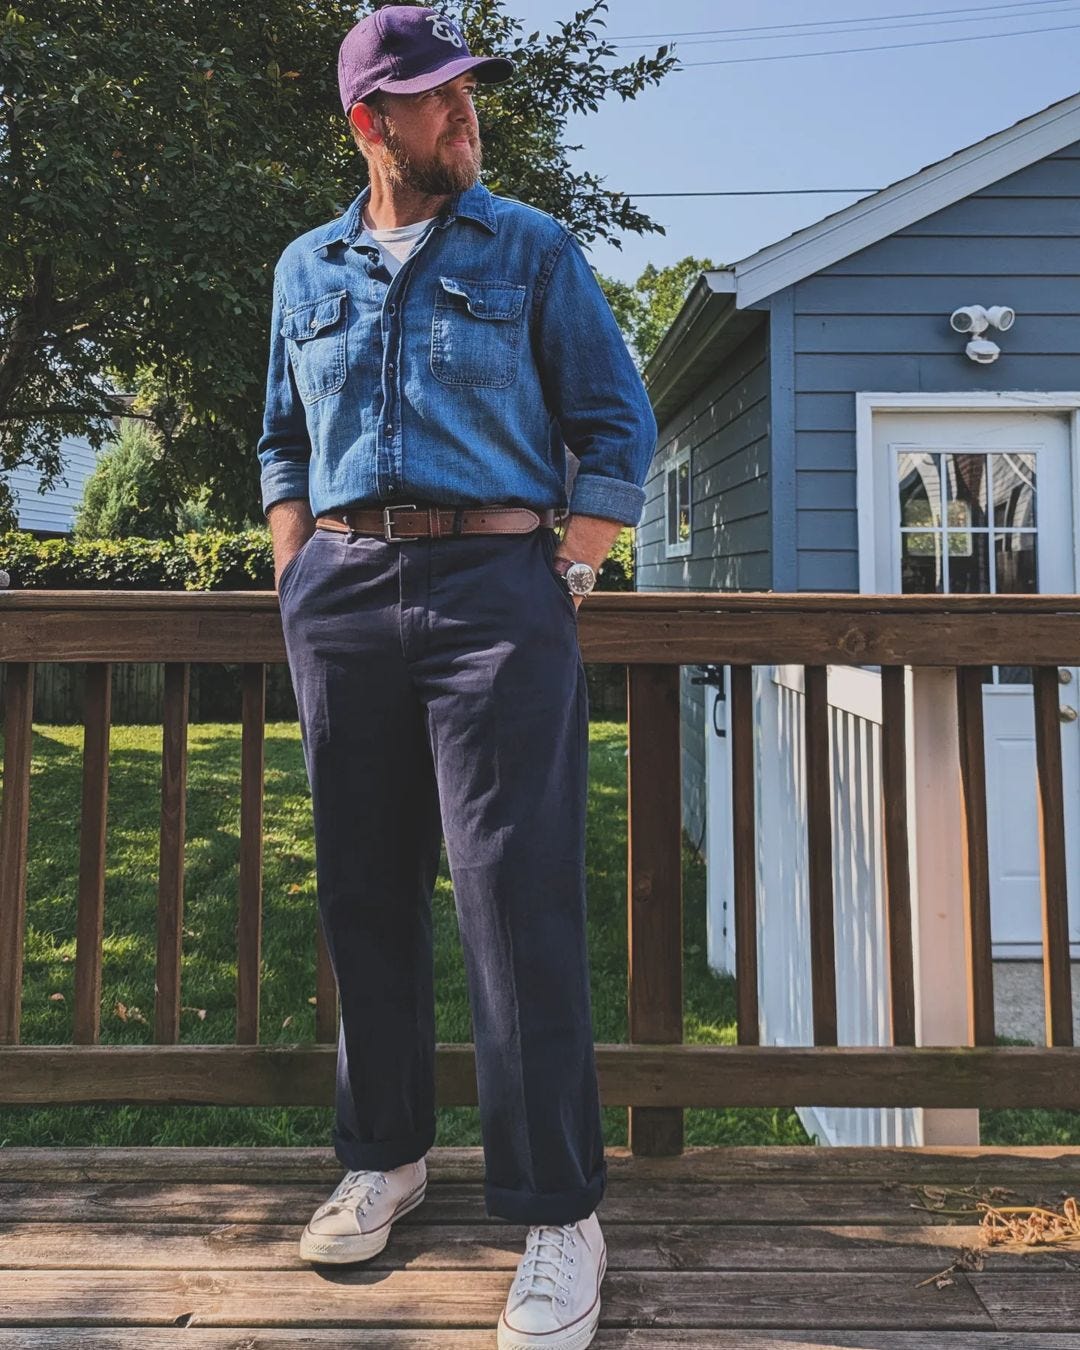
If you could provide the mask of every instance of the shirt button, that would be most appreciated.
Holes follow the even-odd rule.
[[[393,434],[393,426],[387,423],[386,432],[388,436]]]
[[[389,314],[392,316],[396,314],[396,304],[391,304],[388,309]]]
[[[388,364],[388,373],[393,374],[395,368],[393,361]]]

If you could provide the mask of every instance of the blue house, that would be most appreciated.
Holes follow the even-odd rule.
[[[64,436],[60,444],[60,453],[64,466],[63,476],[50,488],[42,489],[40,470],[26,465],[6,471],[3,476],[15,499],[18,529],[40,538],[65,537],[73,532],[76,509],[82,500],[86,482],[95,470],[100,452],[95,450],[84,436]]]
[[[635,546],[638,588],[807,592],[1076,592],[1080,564],[1080,102],[1078,93],[724,268],[702,274],[643,373],[661,430]],[[1007,785],[1035,777],[1030,671],[996,667],[985,694],[990,810],[994,956],[1010,960],[1041,955],[1035,796],[1007,796]],[[718,969],[733,968],[724,879],[727,776],[723,672],[683,669],[683,824],[706,853],[710,875],[710,959]],[[835,667],[829,697],[862,757],[838,786],[837,810],[851,812],[847,865],[871,881],[880,863],[876,811],[866,812],[875,765],[874,721],[881,716],[878,677],[873,669]],[[799,821],[797,736],[787,745],[801,698],[801,671],[776,666],[756,673],[762,810],[776,840]],[[1080,897],[1080,734],[1077,671],[1061,670],[1061,698],[1070,848],[1070,895]],[[1080,957],[1080,911],[1073,910],[1070,929],[1074,957]],[[759,880],[768,893],[768,857]]]

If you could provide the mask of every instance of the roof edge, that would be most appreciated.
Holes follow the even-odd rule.
[[[1080,139],[1080,91],[890,185],[734,263],[739,308],[746,308],[769,296],[1026,167]]]

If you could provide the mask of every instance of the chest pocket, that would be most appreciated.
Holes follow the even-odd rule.
[[[287,341],[287,349],[301,398],[307,405],[340,390],[346,379],[346,290],[340,290],[288,310],[282,315],[281,334]]]
[[[510,384],[516,376],[523,323],[522,315],[526,286],[500,280],[481,280],[439,275],[433,315],[430,364],[435,377],[446,384],[502,388]]]

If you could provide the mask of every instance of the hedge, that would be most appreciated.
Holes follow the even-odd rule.
[[[274,586],[273,554],[269,528],[264,525],[233,532],[219,530],[193,531],[165,540],[135,538],[76,541],[64,538],[38,539],[28,532],[15,530],[0,535],[0,568],[9,573],[9,588],[188,590],[272,590]],[[633,590],[632,530],[622,530],[598,575],[598,590]]]

